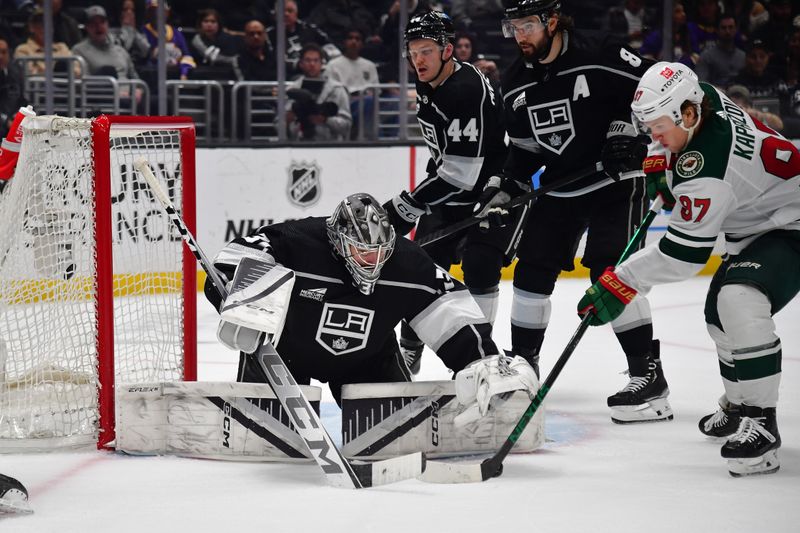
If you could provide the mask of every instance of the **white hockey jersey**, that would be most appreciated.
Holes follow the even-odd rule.
[[[761,234],[777,229],[800,230],[800,152],[791,142],[752,118],[723,94],[710,85],[700,83],[715,112],[701,125],[700,130],[681,153],[671,154],[665,170],[669,187],[676,200],[665,235],[658,243],[639,251],[616,269],[616,273],[623,282],[640,291],[645,291],[654,285],[683,280],[697,273],[709,258],[719,233],[724,233],[727,253],[736,255]]]

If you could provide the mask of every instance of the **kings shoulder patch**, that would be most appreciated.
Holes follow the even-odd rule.
[[[676,173],[683,178],[690,178],[696,176],[702,169],[704,165],[704,159],[702,154],[697,151],[692,151],[682,154],[678,159],[674,168]]]

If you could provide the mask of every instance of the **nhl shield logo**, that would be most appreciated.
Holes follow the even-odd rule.
[[[575,137],[575,132],[572,120],[570,103],[567,99],[527,107],[532,130],[537,141],[542,147],[560,155]]]
[[[289,178],[287,191],[289,199],[292,203],[301,207],[308,207],[318,202],[321,196],[320,169],[316,162],[308,163],[304,161],[300,162],[292,161],[291,166],[287,169]]]
[[[338,304],[325,303],[316,336],[316,341],[329,352],[337,356],[357,351],[365,347],[368,341],[375,310],[371,310],[353,306]]]

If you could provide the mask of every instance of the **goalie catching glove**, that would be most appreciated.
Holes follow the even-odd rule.
[[[613,271],[613,267],[609,267],[587,291],[578,304],[578,315],[583,318],[587,313],[591,313],[588,325],[597,326],[602,325],[612,321],[621,315],[626,305],[630,303],[637,294],[636,290],[628,286],[619,279]]]
[[[217,332],[218,339],[225,345],[232,349],[247,353],[254,353],[262,343],[264,333],[275,336],[275,343],[282,329],[295,278],[293,271],[277,264],[244,257],[237,267],[229,295],[220,307],[220,321]]]
[[[455,379],[456,396],[459,403],[466,408],[454,418],[454,424],[461,427],[487,415],[491,408],[505,400],[506,394],[518,390],[524,390],[534,395],[540,386],[535,371],[525,359],[519,356],[512,357],[505,355],[494,355],[473,362],[465,368],[457,373]]]

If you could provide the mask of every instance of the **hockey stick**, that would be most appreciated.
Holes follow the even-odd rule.
[[[542,403],[588,328],[590,315],[588,312],[583,318],[578,327],[552,369],[507,439],[495,454],[480,463],[451,463],[436,461],[428,461],[426,470],[420,479],[431,483],[458,483],[481,482],[500,475],[503,469],[503,462]],[[663,204],[660,195],[653,203],[618,260],[617,265],[621,264],[643,240],[649,227]]]
[[[564,186],[580,180],[588,176],[602,171],[603,167],[601,163],[597,162],[582,168],[550,184],[542,186],[516,197],[502,207],[508,210],[512,209]],[[419,246],[423,247],[448,237],[456,233],[472,226],[485,219],[474,215],[446,227],[431,233],[415,241]]]
[[[368,463],[351,463],[342,455],[325,429],[316,413],[270,341],[265,339],[258,351],[250,355],[261,368],[284,409],[289,414],[292,424],[303,439],[311,454],[326,476],[331,485],[346,488],[362,488],[395,482],[419,476],[425,469],[425,456],[419,452],[386,460]],[[198,244],[153,173],[147,161],[140,157],[133,165],[144,178],[178,230],[187,246],[199,262],[223,301],[228,293],[225,284]]]

